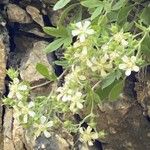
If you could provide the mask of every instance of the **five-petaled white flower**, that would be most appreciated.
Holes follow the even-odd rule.
[[[106,53],[103,57],[98,60],[94,57],[93,56],[91,60],[87,60],[87,62],[86,63],[88,67],[90,67],[93,72],[97,71],[100,72],[100,73],[102,77],[106,77],[108,73],[106,72],[108,71],[113,67],[111,63],[112,62],[108,62],[109,58],[109,57]]]
[[[118,32],[120,33],[116,33],[114,36],[114,40],[120,43],[122,43],[120,44],[124,47],[127,47],[128,45],[128,40],[127,42],[124,38],[124,36],[123,32]]]
[[[37,137],[42,133],[44,133],[45,137],[49,138],[51,135],[49,131],[48,133],[48,129],[52,127],[53,125],[53,121],[50,121],[48,122],[45,116],[42,116],[40,119],[40,123],[38,123],[40,124],[36,123],[33,125],[36,130],[35,132],[35,136]]]
[[[92,30],[90,26],[91,22],[86,20],[87,21],[81,22],[79,22],[74,25],[78,28],[72,31],[72,33],[73,36],[78,36],[78,39],[81,41],[79,42],[84,42],[86,39],[88,35],[90,35],[94,34],[94,30],[93,29]]]
[[[83,98],[82,93],[77,91],[73,96],[71,100],[70,109],[74,114],[78,109],[82,109],[83,107],[83,102],[84,102]]]
[[[13,82],[10,86],[10,91],[8,95],[8,98],[15,98],[15,97],[20,100],[21,99],[23,98],[23,95],[20,93],[27,90],[27,85],[22,85],[19,83],[19,79],[18,78],[14,78]]]
[[[23,117],[23,123],[27,123],[28,121],[28,117],[31,116],[29,117],[34,117],[35,116],[35,112],[32,110],[32,106],[33,108],[35,106],[34,102],[29,102],[29,104],[27,105],[24,104],[20,101],[16,107],[14,107],[15,113],[15,117],[17,117],[18,118],[21,114]]]
[[[127,75],[128,77],[131,73],[131,71],[133,71],[138,72],[139,70],[139,68],[136,64],[136,58],[137,57],[133,56],[130,58],[126,56],[122,57],[122,59],[123,63],[119,65],[119,69],[125,70],[126,77]]]
[[[81,127],[79,130],[80,134],[81,134],[80,137],[80,141],[85,143],[89,143],[87,144],[91,146],[93,145],[93,141],[97,139],[98,139],[98,133],[91,130],[93,129],[89,126],[88,125],[87,129],[85,129]]]

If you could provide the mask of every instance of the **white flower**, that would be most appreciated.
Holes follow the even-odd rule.
[[[120,43],[123,47],[127,47],[128,43],[129,42],[124,39],[124,35],[123,32],[120,32],[114,35],[114,40]]]
[[[102,45],[101,49],[104,51],[107,51],[109,47],[107,44],[103,44],[105,45]]]
[[[45,137],[49,138],[51,135],[49,131],[48,133],[48,129],[52,127],[53,125],[53,121],[51,121],[47,122],[47,120],[45,116],[42,116],[40,119],[40,123],[39,124],[35,123],[34,126],[35,130],[36,128],[35,135],[37,137],[42,133],[44,133]]]
[[[110,58],[111,62],[112,61],[119,57],[119,53],[114,51],[109,54]]]
[[[97,139],[98,139],[98,133],[92,131],[92,128],[89,126],[88,125],[87,129],[85,129],[81,127],[79,130],[80,134],[81,134],[80,139],[81,142],[88,143],[88,145],[92,146],[93,145],[93,141]]]
[[[91,22],[86,20],[87,21],[81,22],[76,23],[76,25],[77,29],[73,30],[72,33],[73,36],[78,36],[78,39],[81,41],[79,42],[84,42],[86,39],[88,35],[90,35],[94,34],[94,30],[93,29],[92,30],[90,26]]]
[[[109,57],[106,53],[103,57],[98,60],[94,57],[93,56],[91,60],[87,60],[86,65],[87,63],[88,68],[89,66],[93,72],[97,71],[100,72],[102,77],[108,76],[107,75],[107,71],[111,69],[112,67],[112,66],[111,62],[107,62],[107,61],[109,58]]]
[[[23,123],[27,123],[28,119],[28,116],[33,117],[35,116],[35,112],[32,110],[32,106],[33,108],[35,104],[33,103],[35,102],[29,102],[29,104],[27,106],[20,101],[18,104],[19,109],[20,113],[19,112],[18,117],[19,115],[23,115]],[[17,114],[17,111],[16,112]]]
[[[83,101],[82,93],[77,91],[73,96],[71,99],[70,109],[74,114],[78,109],[82,109],[83,108],[83,104],[84,100]]]
[[[10,86],[10,91],[8,95],[8,98],[15,98],[15,97],[20,100],[23,98],[23,95],[20,93],[27,90],[27,86],[26,85],[22,85],[19,83],[19,79],[18,78],[14,78],[13,82]]]
[[[138,72],[139,70],[139,68],[136,64],[136,58],[137,57],[133,56],[130,58],[126,56],[125,55],[122,59],[123,62],[125,62],[119,65],[119,69],[125,70],[126,77],[127,75],[128,77],[131,73],[131,71],[133,71]]]
[[[128,46],[128,42],[126,40],[122,39],[121,42],[121,44],[123,47],[127,47]]]

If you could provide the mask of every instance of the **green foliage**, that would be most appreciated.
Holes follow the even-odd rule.
[[[55,82],[53,88],[48,96],[43,96],[35,97],[34,103],[28,101],[30,88],[28,83],[18,81],[18,73],[12,69],[8,70],[8,74],[12,80],[10,84],[10,92],[7,97],[3,100],[4,104],[14,108],[15,119],[16,117],[23,126],[29,128],[34,136],[37,137],[42,133],[48,138],[53,131],[53,130],[62,127],[66,128],[69,132],[80,133],[80,141],[92,145],[93,141],[106,135],[103,131],[97,131],[97,124],[96,120],[98,107],[105,102],[118,100],[118,98],[123,92],[124,84],[126,77],[130,75],[133,71],[138,72],[141,67],[149,63],[149,59],[145,59],[150,53],[150,32],[149,7],[146,2],[138,1],[119,0],[110,1],[110,0],[59,0],[54,7],[54,10],[64,8],[57,27],[44,27],[43,31],[54,38],[54,41],[47,46],[44,51],[47,53],[53,52],[60,48],[60,47],[64,49],[63,57],[59,60],[54,62],[55,64],[63,66],[64,69],[67,69],[61,76],[57,78],[53,71],[48,69],[44,64],[39,63],[36,67],[37,71],[47,79]],[[63,20],[74,10],[78,11],[70,20],[68,24]],[[74,113],[82,116],[83,120],[78,123],[73,119]],[[63,78],[63,84],[59,87],[56,86],[58,81]],[[86,129],[80,126],[85,122],[89,125]]]
[[[53,10],[57,10],[62,8],[66,6],[71,0],[59,0],[55,5],[53,9]]]
[[[39,63],[36,65],[36,70],[42,75],[46,78],[53,81],[54,80],[58,79],[57,78],[55,74],[52,69],[50,70],[49,71],[48,67],[43,64]],[[51,72],[50,73],[50,71],[51,71]]]
[[[145,7],[140,17],[141,20],[145,25],[150,26],[150,15],[149,17],[150,11],[150,6],[146,7]]]
[[[44,49],[45,52],[48,53],[52,52],[56,50],[62,46],[66,47],[70,45],[72,41],[71,35],[70,34],[68,30],[64,27],[60,27],[56,28],[52,27],[44,27],[43,30],[44,32],[52,36],[56,37],[57,38]]]

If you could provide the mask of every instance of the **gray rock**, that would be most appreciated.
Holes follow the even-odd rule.
[[[0,0],[0,4],[8,4],[9,2],[9,0]]]
[[[6,69],[6,65],[7,53],[9,50],[8,34],[7,29],[6,31],[5,24],[6,24],[1,15],[0,16],[0,149],[2,149],[3,142],[2,137],[2,118],[3,108],[1,104],[2,104],[1,99],[3,94],[5,90],[5,85]]]
[[[26,10],[33,20],[38,24],[43,27],[44,27],[44,23],[42,15],[41,15],[39,10],[35,7],[28,5],[26,8]]]
[[[22,79],[27,81],[31,83],[39,81],[45,78],[37,72],[36,69],[36,64],[38,63],[42,63],[46,65],[50,70],[51,68],[51,66],[50,66],[45,53],[43,50],[47,45],[48,43],[44,41],[37,41],[39,42],[34,42],[33,45],[32,49],[29,50],[28,58],[22,59],[22,63],[20,64],[22,64],[20,70],[20,74]]]
[[[34,149],[35,150],[70,150],[70,146],[69,145],[65,139],[58,135],[53,136],[49,138],[47,138],[41,135],[36,141],[36,143]]]
[[[98,124],[97,123],[97,127],[98,131],[104,130],[107,134],[105,138],[106,139],[101,139],[103,143],[107,143],[103,145],[103,150],[110,150],[108,149],[115,150],[140,150],[144,149],[146,150],[150,149],[150,137],[146,134],[150,133],[150,126],[148,120],[143,115],[143,113],[141,107],[135,100],[128,99],[123,99],[112,103],[110,103],[106,105],[102,106],[102,108],[98,109],[96,114],[100,114],[99,115],[96,120]]]
[[[9,21],[11,22],[26,23],[31,23],[32,21],[31,17],[28,15],[26,11],[17,5],[13,4],[8,4],[7,7],[7,13]]]

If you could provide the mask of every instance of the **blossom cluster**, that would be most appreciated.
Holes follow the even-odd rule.
[[[33,101],[28,99],[29,95],[29,91],[30,87],[26,83],[22,82],[21,83],[17,77],[17,74],[12,71],[13,70],[9,71],[12,81],[10,85],[10,92],[8,95],[8,97],[3,100],[5,104],[11,105],[14,109],[14,117],[20,121],[23,125],[31,127],[34,133],[34,137],[36,138],[43,133],[48,139],[51,135],[51,131],[53,127],[59,123],[63,124],[62,122],[65,120],[59,118],[59,113],[69,112],[69,115],[80,114],[85,109],[86,111],[87,107],[91,107],[89,113],[83,120],[89,124],[86,129],[81,126],[82,122],[76,125],[77,130],[80,134],[80,141],[92,145],[95,140],[104,135],[104,133],[99,134],[96,129],[96,127],[90,126],[89,120],[93,120],[94,109],[95,99],[97,99],[96,93],[94,93],[95,88],[97,84],[103,81],[110,75],[115,71],[119,71],[120,76],[114,79],[123,78],[130,75],[132,71],[138,72],[140,68],[141,62],[141,58],[137,55],[135,55],[135,49],[136,51],[138,41],[134,39],[133,34],[126,32],[114,25],[111,26],[110,29],[102,29],[98,26],[92,25],[89,20],[84,20],[86,21],[79,22],[74,25],[72,32],[72,37],[76,37],[76,41],[65,50],[64,54],[64,58],[68,63],[69,72],[65,77],[62,86],[58,87],[52,91],[48,97],[39,97]]]

